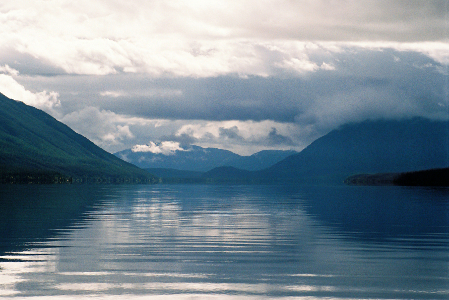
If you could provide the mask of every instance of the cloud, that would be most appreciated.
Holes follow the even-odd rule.
[[[104,91],[99,94],[103,97],[110,97],[115,98],[127,96],[127,93],[124,91]]]
[[[19,71],[16,70],[10,67],[8,66],[10,65],[3,65],[5,66],[0,66],[0,73],[12,76],[16,76],[19,75]]]
[[[204,147],[215,147],[229,150],[244,155],[249,155],[265,149],[292,149],[301,150],[317,137],[315,132],[306,126],[300,127],[294,124],[280,123],[272,121],[263,121],[259,122],[249,121],[238,121],[201,122],[191,122],[178,129],[174,136],[187,136],[192,138],[195,144]]]
[[[186,151],[186,150],[180,147],[180,142],[164,141],[157,144],[151,141],[149,144],[145,145],[136,145],[132,148],[132,152],[150,152],[155,154],[172,155],[177,151]]]
[[[147,73],[154,77],[167,76],[207,77],[231,74],[270,76],[281,70],[298,73],[313,72],[324,64],[309,60],[310,49],[320,47],[331,49],[335,43],[370,43],[379,47],[391,47],[392,43],[410,43],[409,47],[436,57],[442,56],[439,61],[446,61],[449,55],[439,50],[441,44],[447,44],[446,1],[348,1],[344,4],[320,0],[287,1],[281,0],[266,1],[259,5],[250,0],[214,1],[138,1],[124,5],[119,2],[100,0],[79,1],[74,5],[61,0],[43,2],[10,0],[3,4],[0,13],[1,42],[21,55],[25,54],[46,61],[70,74],[82,74],[99,75],[124,73]]]
[[[294,146],[295,145],[291,138],[281,135],[277,133],[277,130],[274,126],[269,133],[268,136],[267,140],[269,145],[273,146],[273,145],[277,146],[284,145]]]
[[[441,71],[446,66],[419,52],[389,49],[375,49],[347,46],[329,50],[317,48],[308,58],[321,67],[313,72],[298,76],[289,72],[268,77],[254,76],[242,77],[233,75],[208,78],[155,78],[147,74],[118,74],[95,77],[89,76],[20,76],[20,83],[32,90],[58,90],[61,106],[57,109],[69,116],[60,119],[99,145],[112,152],[153,141],[172,141],[187,145],[195,144],[201,146],[223,148],[241,153],[248,153],[274,147],[301,149],[316,138],[347,122],[378,118],[405,118],[417,116],[439,119],[447,118],[449,114],[446,79],[447,75]],[[292,140],[293,144],[269,141],[268,135],[274,126],[277,134]],[[118,126],[128,126],[130,134],[119,130]],[[326,62],[333,70],[325,70],[320,62]],[[95,107],[99,116],[93,113],[89,107]]]
[[[104,91],[100,92],[100,96],[105,97],[117,98],[122,97],[136,97],[159,98],[163,98],[178,97],[182,96],[182,91],[175,89],[148,88],[141,90],[130,90],[126,91],[122,90],[112,90]]]
[[[237,126],[234,126],[230,128],[219,127],[219,137],[221,137],[227,139],[232,139],[236,140],[241,139],[243,138],[239,135],[239,130]]]
[[[16,81],[14,77],[20,73],[16,70],[11,68],[7,65],[4,66],[0,66],[0,92],[9,98],[16,100],[21,101],[28,105],[41,109],[55,116],[59,114],[56,108],[60,107],[59,94],[53,91],[48,92],[44,90],[40,92],[33,92],[28,90],[22,85]]]
[[[134,139],[134,134],[130,131],[130,126],[124,118],[110,111],[101,110],[95,107],[87,107],[79,111],[73,112],[64,116],[61,121],[66,124],[79,133],[81,133],[98,145],[106,149],[114,149],[118,146],[122,146],[124,141]],[[128,122],[132,124],[132,119]]]
[[[5,94],[45,110],[111,152],[153,141],[179,143],[180,147],[192,144],[229,149],[243,154],[274,147],[301,149],[313,140],[344,123],[372,118],[405,118],[417,116],[439,119],[449,118],[447,83],[449,60],[449,40],[447,36],[448,1],[361,0],[353,1],[301,0],[297,1],[271,0],[255,3],[249,0],[136,1],[80,0],[75,3],[59,0],[48,1],[6,0],[0,6],[0,86]]]
[[[180,147],[185,149],[187,148],[198,141],[197,139],[185,133],[181,133],[183,134],[178,134],[164,135],[160,137],[160,140],[165,141],[169,141],[178,143]]]
[[[445,66],[420,53],[409,51],[398,51],[391,49],[377,51],[361,48],[345,47],[336,52],[319,52],[310,59],[318,61],[327,61],[326,65],[333,66],[331,71],[320,69],[305,76],[282,75],[270,77],[250,76],[246,78],[235,76],[222,76],[210,78],[196,78],[150,79],[142,75],[142,77],[122,75],[107,76],[97,80],[100,85],[116,86],[118,91],[124,90],[134,95],[120,101],[112,101],[103,96],[96,99],[91,94],[79,95],[78,99],[88,99],[104,109],[131,116],[137,116],[148,119],[225,121],[235,120],[259,122],[265,120],[290,123],[316,115],[328,113],[322,120],[344,119],[348,110],[356,118],[374,117],[414,116],[437,117],[448,113],[440,106],[435,106],[435,102],[446,105],[445,76],[443,70]],[[169,96],[163,93],[153,93],[157,90],[180,91]],[[81,85],[78,90],[83,90]]]

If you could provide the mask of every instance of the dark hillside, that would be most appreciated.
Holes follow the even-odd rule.
[[[64,177],[72,177],[78,181],[82,181],[143,182],[149,182],[155,180],[149,173],[121,160],[100,148],[84,137],[76,133],[68,127],[42,111],[18,101],[11,100],[0,93],[0,174],[4,180],[8,181],[11,176],[20,177],[24,175],[36,176],[58,174]]]
[[[241,156],[223,166],[228,166],[236,168],[245,170],[254,171],[261,170],[269,167],[291,155],[298,153],[292,150],[263,150],[253,154],[249,156]]]
[[[302,151],[285,159],[271,167],[259,173],[260,177],[275,180],[297,180],[313,182],[320,181],[342,182],[349,176],[360,173],[386,173],[407,172],[419,170],[442,168],[449,166],[449,122],[424,120],[426,119],[417,119],[397,121],[369,121],[357,124],[349,124],[318,139]]]
[[[445,187],[449,186],[449,168],[443,168],[439,169],[423,170],[418,171],[401,173],[375,174],[361,174],[350,176],[344,182],[349,185],[388,185],[411,186],[426,186]]]

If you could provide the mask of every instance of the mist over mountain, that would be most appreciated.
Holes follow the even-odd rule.
[[[0,93],[0,176],[3,182],[9,176],[23,176],[46,176],[50,178],[55,175],[65,178],[91,179],[95,181],[124,182],[154,182],[156,178],[138,167],[157,169],[159,173],[176,177],[193,178],[228,180],[246,180],[250,182],[259,182],[294,181],[299,183],[330,182],[343,182],[347,177],[358,174],[395,173],[412,172],[422,170],[449,168],[449,121],[439,121],[420,118],[396,120],[378,120],[347,124],[316,140],[299,153],[292,151],[262,151],[249,156],[242,156],[226,150],[193,146],[183,148],[176,146],[169,151],[156,153],[149,151],[151,146],[125,150],[111,155],[44,112],[18,101],[11,100]]]
[[[281,180],[324,181],[342,182],[346,177],[360,173],[373,173],[406,172],[429,169],[444,168],[449,166],[449,121],[435,121],[419,118],[409,120],[387,120],[367,121],[360,123],[347,124],[318,139],[299,153],[288,157],[269,168],[260,172],[257,176],[263,178],[276,178]]]
[[[289,156],[270,167],[260,171],[246,172],[229,168],[217,168],[206,174],[212,178],[232,180],[240,179],[261,182],[276,182],[291,181],[301,183],[343,183],[347,177],[357,174],[388,173],[399,173],[442,168],[447,168],[449,164],[449,121],[435,121],[419,118],[404,120],[378,120],[347,124],[338,129],[331,132],[316,140],[299,153]]]
[[[103,150],[87,139],[41,110],[35,108],[18,101],[12,100],[1,94],[0,95],[0,178],[4,181],[47,181],[57,175],[67,180],[71,178],[81,181],[134,182],[149,182],[154,181],[155,177],[131,164],[126,162]]]
[[[171,169],[204,172],[208,171],[217,167],[226,166],[252,171],[264,169],[297,152],[288,150],[266,150],[258,152],[250,156],[241,156],[230,151],[213,148],[204,148],[194,145],[183,148],[178,148],[172,151],[163,153],[155,153],[148,151],[140,151],[143,147],[128,149],[113,154],[116,156],[141,168],[150,169]]]

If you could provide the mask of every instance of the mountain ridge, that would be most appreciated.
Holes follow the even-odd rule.
[[[203,148],[195,145],[191,145],[167,154],[147,152],[135,152],[131,149],[127,149],[113,154],[118,157],[135,165],[141,168],[148,169],[170,169],[184,171],[206,172],[218,167],[227,166],[251,171],[260,170],[270,166],[288,156],[298,152],[291,150],[264,150],[249,156],[242,156],[227,150],[215,148]]]
[[[314,184],[319,183],[342,184],[346,178],[356,174],[377,173],[401,173],[432,169],[445,168],[449,166],[449,121],[435,121],[422,118],[414,118],[402,120],[377,120],[346,124],[317,139],[299,153],[289,156],[268,168],[247,174],[253,181],[262,182],[279,182],[292,181],[300,183]],[[229,168],[225,173],[227,178],[241,178],[241,172],[235,170],[233,174]],[[217,179],[223,179],[225,175],[215,172],[210,174]]]
[[[3,182],[43,181],[47,182],[53,176],[60,176],[63,182],[70,180],[81,182],[91,181],[98,182],[153,182],[157,179],[149,173],[121,160],[97,146],[86,138],[74,131],[45,112],[0,94],[0,174]]]
[[[336,179],[343,180],[349,176],[360,173],[379,173],[402,172],[440,168],[449,166],[449,121],[436,121],[420,118],[414,118],[406,120],[378,120],[347,124],[316,140],[298,154],[289,157],[267,169],[265,173],[282,178],[289,177],[297,178],[326,176],[326,172]]]
[[[440,121],[421,118],[398,120],[375,120],[346,124],[317,139],[300,152],[267,150],[244,157],[226,150],[190,146],[189,151],[179,151],[181,155],[171,162],[174,168],[152,169],[165,174],[174,174],[186,178],[195,177],[198,181],[215,182],[219,181],[272,182],[294,181],[300,183],[343,183],[346,178],[358,174],[381,174],[408,173],[423,170],[449,168],[449,121]],[[0,94],[0,182],[66,182],[73,179],[78,182],[158,182],[156,177],[130,163],[121,160],[116,156],[133,154],[131,149],[113,155],[105,151],[51,116],[40,110]],[[149,159],[159,160],[161,155],[151,153]],[[187,166],[197,166],[187,171],[182,169],[182,161]],[[270,163],[270,159],[277,160],[272,166],[261,168]],[[138,159],[143,152],[135,152]],[[245,165],[249,169],[238,168]],[[164,155],[171,159],[175,156]]]

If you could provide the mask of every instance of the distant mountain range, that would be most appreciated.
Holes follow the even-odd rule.
[[[170,155],[156,154],[149,152],[134,152],[130,150],[121,151],[113,155],[103,150],[41,110],[28,106],[21,102],[10,99],[0,94],[0,183],[19,183],[36,182],[40,183],[63,182],[155,182],[159,180],[149,172],[166,179],[172,178],[171,182],[284,182],[289,181],[299,183],[342,183],[346,178],[358,174],[368,174],[361,177],[352,177],[353,183],[361,183],[365,180],[377,182],[396,178],[398,173],[409,172],[404,182],[413,182],[418,185],[425,178],[435,178],[448,175],[449,161],[449,121],[432,121],[420,118],[399,120],[381,120],[347,124],[318,139],[299,153],[292,151],[264,151],[248,156],[241,156],[226,150],[193,146],[175,151]],[[412,173],[411,172],[432,169],[441,169],[436,171]],[[141,169],[136,166],[147,168],[150,172]],[[437,180],[430,179],[430,185]]]
[[[341,183],[348,177],[356,174],[406,172],[432,169],[445,168],[449,167],[449,121],[432,121],[419,118],[410,120],[380,120],[349,124],[331,132],[315,141],[299,153],[290,156],[268,168],[260,171],[244,172],[227,168],[218,168],[207,173],[211,178],[234,181],[239,178],[263,182],[277,182],[290,181],[306,183]]]
[[[396,174],[423,170],[449,168],[449,121],[435,121],[419,118],[399,120],[378,120],[347,124],[319,138],[299,153],[268,151],[260,152],[248,157],[240,157],[228,151],[216,149],[205,149],[195,146],[189,151],[180,151],[170,156],[158,154],[126,151],[115,154],[143,167],[151,165],[155,166],[147,170],[163,178],[191,179],[189,182],[284,182],[291,181],[301,183],[343,183],[347,177],[359,174],[392,173]],[[168,180],[173,183],[180,180]]]
[[[119,159],[115,156],[103,150],[84,137],[69,128],[46,113],[42,111],[18,101],[12,100],[0,93],[0,182],[15,183],[25,183],[29,182],[46,183],[74,181],[83,182],[155,182],[157,178],[131,164]]]
[[[267,168],[287,157],[298,152],[291,150],[266,150],[258,152],[250,156],[241,156],[230,151],[214,148],[204,148],[193,145],[176,150],[169,154],[146,152],[139,152],[128,149],[113,154],[118,157],[141,168],[150,169],[150,170],[159,169],[154,171],[163,171],[160,169],[169,169],[201,172],[205,172],[220,166],[228,166],[251,171],[260,170]]]

